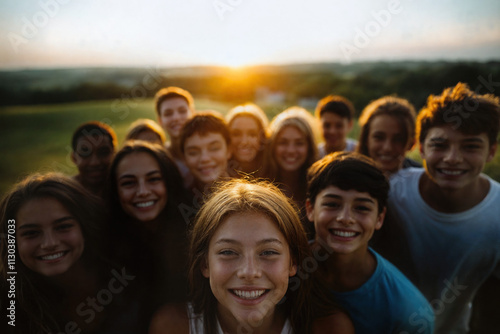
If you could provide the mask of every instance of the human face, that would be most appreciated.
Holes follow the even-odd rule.
[[[262,213],[251,212],[234,214],[226,218],[217,229],[209,243],[207,262],[202,271],[203,275],[209,279],[211,289],[218,302],[218,310],[221,321],[233,322],[247,322],[252,321],[256,322],[273,314],[276,305],[284,296],[288,287],[288,278],[296,274],[296,266],[292,261],[287,241],[274,222]]]
[[[350,121],[346,118],[342,117],[335,113],[331,112],[324,112],[321,117],[320,120],[323,138],[328,149],[332,152],[344,150],[346,145],[346,140],[347,134],[352,127],[352,121]]]
[[[16,234],[18,251],[20,259],[26,267],[35,272],[47,277],[54,277],[68,272],[81,258],[84,248],[84,239],[79,222],[59,201],[51,197],[37,198],[30,200],[21,206],[16,216],[17,229]]]
[[[237,161],[246,163],[251,162],[255,159],[261,147],[261,130],[257,121],[251,117],[247,116],[239,116],[232,121],[230,125],[231,145],[231,149],[233,156]]]
[[[381,170],[386,173],[394,173],[400,169],[404,160],[405,154],[409,147],[405,139],[404,130],[396,118],[388,115],[380,115],[374,117],[371,122],[367,141],[368,153],[371,158],[375,160]]]
[[[73,151],[71,156],[79,171],[80,181],[85,185],[96,187],[103,186],[107,176],[107,171],[113,157],[114,151],[113,145],[108,137],[104,135],[97,135],[95,136],[83,136],[78,139],[76,145],[76,151]]]
[[[220,177],[226,175],[227,164],[230,154],[227,144],[222,134],[210,132],[202,136],[200,134],[196,133],[190,137],[185,141],[184,150],[185,161],[193,176],[197,181],[203,185],[209,184],[215,181]]]
[[[155,132],[149,130],[145,130],[141,132],[140,132],[135,139],[137,140],[141,140],[149,142],[155,144],[163,145],[163,144],[160,138]]]
[[[163,176],[158,163],[155,158],[148,153],[144,152],[136,152],[125,156],[118,164],[116,173],[117,177],[118,196],[122,207],[125,212],[132,217],[142,222],[148,222],[157,218],[164,208],[167,202],[167,192]]]
[[[330,248],[334,253],[345,254],[361,254],[366,251],[370,239],[375,231],[381,228],[385,214],[385,210],[379,214],[378,209],[378,201],[365,192],[361,192],[354,190],[342,190],[336,186],[330,185],[321,191],[317,196],[314,205],[307,199],[306,206],[308,219],[314,223],[316,231],[316,240]]]
[[[188,103],[184,98],[180,97],[175,97],[164,100],[160,105],[159,110],[159,122],[162,126],[164,130],[168,133],[171,138],[179,138],[182,127],[188,119],[192,115],[192,111],[189,107]]]
[[[497,147],[496,143],[490,146],[486,132],[476,135],[466,135],[448,126],[441,127],[434,127],[429,130],[423,143],[420,148],[421,155],[424,161],[427,176],[431,179],[442,189],[456,190],[463,189],[474,184],[479,180],[478,176],[483,169],[485,164],[493,159]]]
[[[294,172],[300,169],[306,163],[308,152],[308,144],[306,136],[298,129],[294,126],[288,126],[281,130],[276,139],[275,154],[276,160],[279,167],[282,171]]]

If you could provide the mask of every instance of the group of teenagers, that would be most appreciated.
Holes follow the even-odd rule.
[[[157,122],[143,118],[131,124],[124,143],[118,148],[116,135],[110,126],[92,120],[79,126],[72,136],[72,159],[80,171],[73,177],[58,173],[32,174],[14,186],[1,201],[0,264],[3,310],[13,302],[7,298],[13,263],[15,267],[15,328],[4,317],[1,328],[15,333],[286,333],[429,333],[452,334],[468,333],[475,295],[485,281],[500,279],[500,184],[482,173],[485,164],[495,156],[500,125],[500,98],[472,92],[466,84],[459,83],[436,96],[431,95],[418,115],[409,100],[387,95],[368,104],[359,116],[360,134],[358,141],[347,137],[353,125],[354,107],[345,97],[331,95],[320,100],[313,115],[301,107],[292,107],[276,115],[270,123],[264,112],[253,103],[236,106],[224,116],[214,111],[196,111],[190,93],[178,87],[162,88],[155,96]],[[424,166],[405,156],[417,142]],[[15,220],[15,248],[8,241]]]

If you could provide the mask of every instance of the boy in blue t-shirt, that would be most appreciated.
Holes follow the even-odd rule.
[[[334,298],[350,315],[357,333],[398,333],[433,333],[434,319],[430,305],[414,285],[394,266],[370,248],[368,244],[375,230],[380,229],[384,221],[389,185],[387,179],[372,159],[358,153],[337,152],[329,155],[312,165],[308,172],[308,196],[306,207],[308,219],[313,222],[316,230],[316,239],[312,246],[318,260],[318,270],[316,274],[324,280]]]

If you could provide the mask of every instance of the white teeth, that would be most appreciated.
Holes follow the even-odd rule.
[[[50,255],[42,256],[42,260],[52,260],[62,257],[64,254],[64,252],[59,252],[61,253],[58,253]]]
[[[249,291],[237,290],[233,290],[234,293],[239,297],[245,299],[255,299],[261,296],[265,291],[266,290],[257,290]]]
[[[450,170],[441,170],[442,173],[446,175],[449,175],[454,176],[462,174],[462,171]]]
[[[147,201],[149,202],[136,203],[135,206],[142,208],[149,207],[153,205],[154,203],[154,201]]]
[[[337,236],[344,237],[352,237],[356,235],[356,233],[355,232],[351,232],[343,231],[333,230],[333,234]]]

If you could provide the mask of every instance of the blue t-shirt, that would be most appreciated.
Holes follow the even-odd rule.
[[[413,284],[395,267],[376,252],[370,248],[370,252],[376,257],[377,266],[372,276],[360,287],[354,291],[340,292],[332,291],[338,303],[351,317],[357,334],[388,334],[433,333],[434,325],[434,315],[431,307],[425,298]]]

